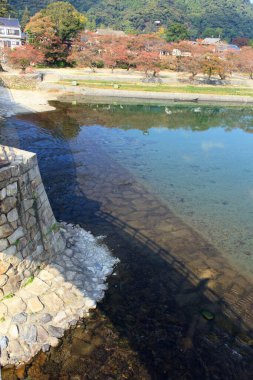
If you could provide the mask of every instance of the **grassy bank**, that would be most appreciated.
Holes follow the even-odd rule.
[[[77,82],[79,87],[86,87],[100,89],[112,89],[134,91],[166,92],[171,93],[178,93],[201,94],[226,95],[230,95],[249,96],[253,97],[253,88],[243,87],[221,86],[214,86],[208,85],[204,86],[200,85],[184,85],[180,84],[175,86],[176,85],[160,84],[149,84],[138,82],[133,83],[112,81],[114,82],[105,81],[91,80],[81,80]],[[58,84],[71,85],[72,84],[72,80],[62,80]]]

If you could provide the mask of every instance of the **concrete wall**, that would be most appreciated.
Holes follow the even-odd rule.
[[[36,154],[0,145],[0,298],[14,292],[22,286],[30,277],[34,275],[51,260],[54,256],[65,248],[65,243],[55,219],[42,182],[37,162]],[[8,161],[5,166],[1,165],[4,161]]]

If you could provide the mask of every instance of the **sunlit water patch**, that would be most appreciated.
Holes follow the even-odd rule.
[[[100,124],[86,128],[82,127],[78,138],[89,138],[101,144],[111,156],[131,171],[139,179],[190,225],[194,227],[227,256],[246,270],[253,271],[253,239],[252,234],[253,218],[253,137],[251,133],[253,129],[253,114],[251,109],[207,107],[184,107],[112,106],[92,106],[89,111],[97,116],[92,118]],[[121,119],[119,124],[119,114]]]
[[[243,266],[253,268],[252,254],[253,240],[252,234],[253,220],[253,162],[251,157],[253,150],[253,139],[242,131],[238,130],[227,133],[221,128],[208,131],[203,134],[190,131],[173,131],[162,128],[152,128],[147,135],[137,131],[124,132],[119,130],[113,130],[109,135],[99,128],[95,127],[88,133],[97,134],[105,133],[104,140],[110,153],[133,172],[159,196],[168,203],[170,207],[188,223],[193,226],[214,244],[228,255],[236,259]]]

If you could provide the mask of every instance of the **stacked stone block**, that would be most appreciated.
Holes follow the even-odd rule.
[[[35,275],[42,268],[51,261],[55,254],[64,250],[65,246],[64,240],[55,219],[42,182],[38,166],[36,155],[32,153],[0,145],[0,299],[17,291],[28,278]]]
[[[0,78],[0,86],[12,89],[21,89],[34,90],[37,88],[38,84],[39,77],[36,74],[16,75],[5,73],[1,73]]]

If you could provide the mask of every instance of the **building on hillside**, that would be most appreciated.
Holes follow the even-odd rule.
[[[222,42],[220,38],[205,38],[202,42],[201,41],[202,45],[218,45]]]
[[[240,49],[237,45],[231,44],[219,44],[221,45],[217,46],[217,51],[219,52],[234,51],[232,52],[240,51]]]
[[[120,30],[114,30],[109,28],[107,29],[97,29],[96,34],[102,36],[110,36],[121,37],[125,37],[127,36],[125,32]]]
[[[173,49],[172,51],[172,55],[175,56],[180,57],[178,56],[183,57],[190,57],[192,56],[191,52],[187,51],[183,51],[180,49]]]
[[[0,48],[5,47],[14,48],[21,45],[22,43],[22,33],[20,24],[18,20],[19,19],[9,18],[0,18]]]

